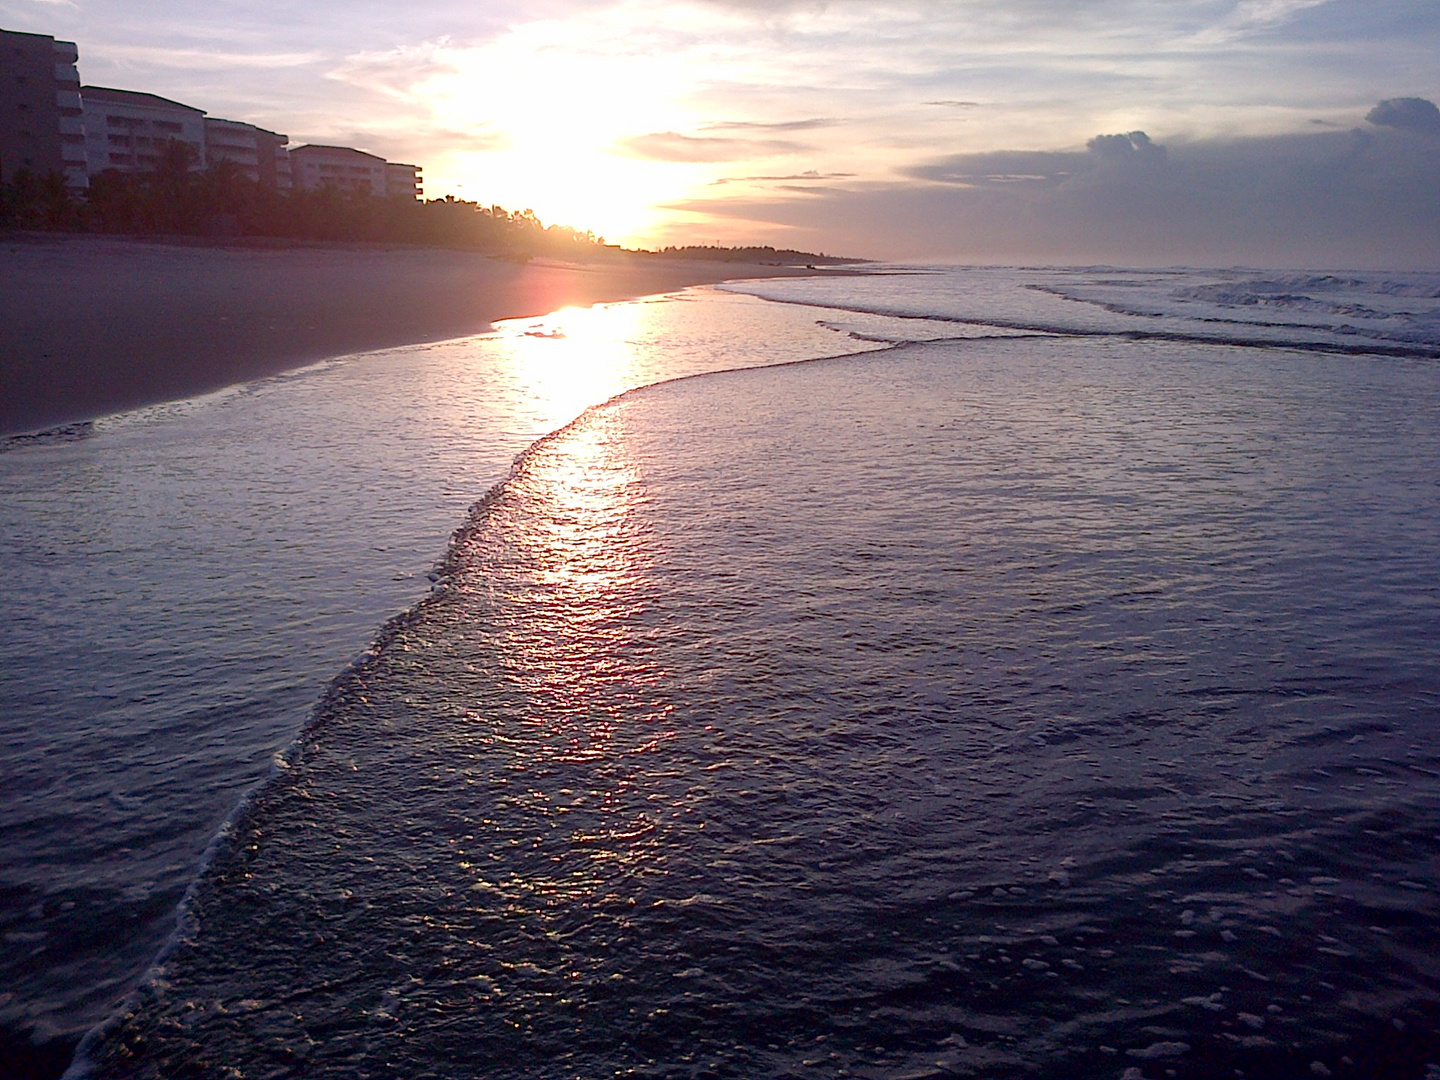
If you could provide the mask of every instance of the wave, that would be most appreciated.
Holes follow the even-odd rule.
[[[94,432],[94,421],[83,421],[44,429],[38,431],[9,435],[0,440],[0,453],[27,447],[75,442],[90,438]]]
[[[462,567],[464,547],[484,528],[491,512],[546,447],[587,423],[591,416],[625,398],[663,385],[728,374],[740,368],[658,381],[626,391],[588,408],[571,422],[541,437],[514,459],[509,474],[473,505],[431,574],[432,590],[414,606],[386,622],[368,649],[336,676],[293,741],[276,756],[268,778],[245,794],[207,848],[201,867],[176,911],[176,927],[141,984],[119,1012],[86,1036],[67,1077],[74,1078],[90,1075],[92,1053],[123,1018],[162,978],[161,968],[183,944],[198,935],[197,899],[217,866],[235,851],[237,840],[264,809],[264,798],[304,761],[306,749],[331,720],[342,713],[383,654],[421,622],[431,607],[450,596]],[[917,313],[873,305],[764,297],[778,302],[926,324],[939,332],[950,326],[972,327],[983,332],[966,338],[1038,336],[1165,342],[1432,359],[1440,357],[1440,344],[1428,342],[1417,344],[1296,340],[1130,327],[1080,327],[1062,322]],[[935,337],[863,337],[850,331],[855,339],[898,346],[958,340],[942,333]],[[805,365],[840,357],[826,357],[769,365],[767,369]]]
[[[1197,286],[1180,291],[1182,295],[1225,302],[1247,303],[1247,297],[1293,293],[1370,292],[1376,295],[1430,299],[1440,298],[1440,283],[1428,276],[1387,277],[1375,279],[1329,275],[1300,274],[1265,278],[1250,278],[1236,285]]]
[[[508,473],[468,509],[464,523],[453,531],[445,552],[434,564],[427,576],[431,584],[429,592],[412,606],[385,621],[368,647],[352,659],[332,680],[298,732],[273,758],[268,774],[243,794],[208,844],[174,913],[175,925],[137,983],[110,1015],[83,1036],[61,1080],[86,1080],[97,1069],[96,1053],[164,983],[165,965],[202,931],[197,906],[216,869],[236,854],[236,845],[265,810],[265,799],[303,765],[306,752],[317,736],[351,704],[378,662],[397,640],[420,624],[431,609],[449,598],[463,566],[465,548],[485,529],[491,514],[545,449],[585,425],[591,417],[630,397],[668,385],[753,370],[772,370],[869,355],[875,350],[859,353],[843,353],[762,365],[717,369],[663,379],[626,390],[590,406],[570,422],[538,438],[514,458]]]
[[[1424,274],[1359,276],[1303,274],[1254,274],[1232,271],[1168,270],[1164,271],[1068,270],[1034,268],[1014,271],[1008,289],[996,288],[994,272],[937,269],[918,274],[908,269],[878,271],[860,280],[753,282],[726,286],[771,300],[891,319],[987,328],[998,332],[1126,339],[1417,359],[1440,359],[1440,307],[1428,302],[1440,297],[1440,276]],[[890,274],[913,282],[898,288],[875,288],[875,278]],[[934,339],[934,334],[913,336],[914,341]]]
[[[1117,370],[1104,346],[1051,348],[1027,387],[1057,406],[1109,376],[1107,405],[1146,439],[1043,445],[1032,424],[978,423],[957,439],[956,416],[1006,420],[1013,389],[975,400],[990,373],[1024,369],[1024,357],[993,342],[975,349],[978,383],[939,348],[806,373],[799,387],[777,379],[652,399],[621,417],[600,411],[661,384],[625,392],[532,444],[457,529],[430,592],[334,682],[266,789],[247,804],[220,846],[240,859],[227,883],[214,864],[192,895],[220,902],[198,973],[254,947],[255,913],[277,911],[292,948],[247,985],[243,973],[223,991],[240,1025],[286,1053],[311,1032],[353,1038],[328,1059],[404,1041],[411,1059],[464,1068],[435,1047],[489,1058],[497,1075],[599,1074],[649,1055],[649,1076],[679,1072],[669,1053],[747,1048],[729,1075],[781,1075],[847,1058],[886,1075],[975,1071],[1114,1076],[1121,1062],[1174,1059],[1192,1075],[1255,1071],[1265,1054],[1229,1044],[1226,1027],[1304,1039],[1296,1075],[1345,1048],[1308,1032],[1354,1022],[1338,996],[1410,974],[1385,948],[1426,945],[1433,788],[1403,784],[1406,744],[1424,730],[1427,659],[1377,671],[1373,661],[1401,631],[1360,614],[1409,595],[1428,570],[1412,555],[1434,512],[1419,484],[1434,451],[1370,466],[1409,465],[1391,484],[1411,535],[1366,529],[1359,551],[1315,537],[1376,499],[1364,476],[1326,485],[1320,505],[1248,498],[1248,463],[1215,471],[1191,420],[1218,416],[1222,450],[1246,387],[1222,377],[1178,396],[1170,372]],[[665,551],[670,576],[617,616],[574,600],[597,564],[551,557],[579,530],[593,553]],[[557,490],[598,460],[614,474],[656,460],[632,504],[649,507],[629,533]],[[1259,409],[1250,420],[1274,451],[1266,480],[1315,479],[1313,452],[1292,437],[1328,411],[1328,396],[1307,413]],[[611,680],[574,658],[546,615],[584,633],[616,629]],[[1374,1023],[1415,1022],[1410,986],[1386,983]],[[1396,446],[1381,408],[1365,411],[1345,445]],[[201,998],[191,1039],[238,1029]],[[543,661],[560,658],[584,693],[558,695]],[[569,737],[601,728],[615,741],[589,754]],[[328,821],[356,837],[330,866]],[[306,784],[283,785],[328,730]],[[647,730],[651,698],[675,703],[677,716]],[[253,861],[239,849],[256,821],[269,835]],[[1334,638],[1358,649],[1355,662],[1324,663]],[[180,965],[167,1021],[193,993]],[[597,885],[576,900],[572,874],[587,868]],[[722,441],[687,442],[683,432],[709,425]],[[657,872],[632,887],[622,864]],[[670,689],[631,679],[664,669]],[[1274,656],[1293,657],[1303,671],[1274,671]],[[1269,373],[1286,386],[1303,363]],[[894,438],[893,417],[922,419]]]
[[[1134,328],[1112,329],[1095,329],[1059,323],[1043,323],[972,318],[930,314],[921,315],[901,310],[820,302],[813,299],[790,300],[767,297],[775,302],[904,320],[944,323],[993,329],[997,336],[1012,337],[1017,333],[1045,337],[1110,338],[1131,341],[1155,341],[1183,344],[1210,345],[1265,350],[1284,350],[1360,356],[1370,355],[1412,359],[1440,359],[1440,344],[1369,341],[1352,343],[1344,341],[1216,334]],[[898,344],[923,344],[958,338],[916,337],[901,340],[881,338],[873,339]],[[1278,329],[1292,328],[1282,324],[1267,324]],[[1336,333],[1358,332],[1341,327]]]

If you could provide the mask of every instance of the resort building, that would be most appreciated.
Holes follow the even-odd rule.
[[[421,167],[392,162],[355,148],[314,144],[289,150],[287,136],[248,123],[206,116],[203,110],[150,93],[80,85],[77,45],[45,35],[0,30],[0,181],[9,182],[23,168],[40,178],[59,173],[72,193],[85,194],[91,178],[111,169],[126,173],[148,173],[158,167],[168,144],[175,140],[191,147],[190,171],[200,172],[217,163],[232,163],[241,175],[269,190],[315,189],[330,186],[377,196],[416,200],[423,194]]]
[[[212,167],[219,162],[229,162],[237,166],[241,175],[269,190],[289,191],[292,187],[291,164],[287,147],[288,137],[247,123],[207,117],[204,122],[207,164]]]
[[[313,144],[302,146],[290,151],[293,180],[296,187],[311,190],[328,186],[385,197],[387,191],[387,164],[382,158],[353,148]]]
[[[108,168],[131,173],[156,169],[166,145],[173,140],[188,144],[195,151],[190,167],[193,172],[206,169],[206,136],[204,111],[153,94],[99,87],[84,86],[80,92],[84,113],[85,146],[90,176],[95,176]]]
[[[407,164],[387,163],[386,167],[387,183],[387,197],[394,198],[420,199],[423,194],[421,167]]]
[[[289,151],[294,187],[313,190],[328,186],[367,193],[379,197],[419,198],[422,192],[421,167],[413,165],[387,162],[378,156],[348,147],[310,144]]]
[[[78,55],[77,45],[45,35],[0,30],[0,178],[8,183],[21,168],[41,177],[53,172],[63,176],[67,187],[76,193],[86,190],[88,182],[80,84],[76,66]]]

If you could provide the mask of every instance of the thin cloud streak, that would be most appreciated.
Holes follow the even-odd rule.
[[[715,121],[701,125],[700,130],[707,131],[750,131],[754,130],[773,131],[809,131],[838,126],[842,121],[826,118],[814,118],[810,119],[772,122],[750,121]]]
[[[107,60],[124,62],[133,65],[146,65],[195,71],[209,71],[229,69],[270,69],[302,67],[323,62],[327,58],[320,52],[256,53],[216,50],[129,45],[109,45],[95,50],[93,55]]]
[[[625,140],[621,143],[622,153],[652,161],[705,163],[738,161],[792,154],[805,148],[800,144],[779,140],[761,140],[689,136],[671,131],[636,136]]]

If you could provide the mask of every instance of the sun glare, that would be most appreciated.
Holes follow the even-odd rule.
[[[539,318],[503,321],[495,325],[500,347],[504,350],[511,378],[534,404],[541,427],[555,427],[578,415],[590,404],[606,400],[635,383],[633,343],[641,333],[641,320],[647,316],[647,305],[630,302],[584,308],[570,307]]]
[[[547,222],[591,230],[615,243],[652,229],[663,214],[657,208],[705,179],[694,164],[647,161],[624,154],[624,140],[639,133],[685,127],[691,120],[667,92],[690,81],[671,58],[643,54],[617,55],[600,42],[583,48],[574,41],[553,39],[549,23],[520,27],[498,44],[453,53],[451,70],[431,78],[424,89],[438,124],[451,131],[483,130],[500,148],[476,151],[457,148],[427,169],[430,190],[455,189],[464,197],[517,209],[532,208]]]

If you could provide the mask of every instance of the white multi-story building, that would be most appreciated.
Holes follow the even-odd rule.
[[[173,140],[191,147],[190,171],[205,171],[212,163],[231,162],[241,174],[268,190],[317,189],[327,186],[383,197],[417,200],[424,193],[420,166],[387,162],[379,156],[349,147],[314,144],[287,150],[288,137],[248,123],[207,117],[205,111],[154,94],[79,84],[76,44],[41,35],[0,30],[0,180],[9,181],[22,168],[38,176],[60,172],[72,192],[83,193],[92,178],[109,169],[131,174],[154,171]]]
[[[366,193],[379,197],[417,198],[422,194],[420,166],[386,162],[383,158],[353,148],[315,144],[299,146],[290,152],[294,187],[312,191],[327,186]]]
[[[287,147],[288,137],[247,123],[208,117],[205,121],[206,159],[209,166],[222,162],[232,162],[242,175],[269,190],[289,191],[292,186],[291,164]]]
[[[293,180],[296,187],[311,190],[329,186],[384,197],[387,193],[387,164],[382,158],[353,148],[315,144],[299,146],[290,152]]]
[[[393,198],[402,198],[419,199],[423,194],[421,167],[413,165],[387,162],[386,168],[387,184],[387,196]]]
[[[0,179],[9,182],[21,168],[38,177],[52,172],[61,174],[71,192],[82,192],[89,186],[76,44],[44,35],[0,30]]]
[[[157,166],[167,143],[177,141],[188,144],[194,152],[190,167],[193,172],[206,169],[205,111],[152,94],[98,87],[81,87],[88,168],[92,178],[108,168],[128,172],[152,171]]]

